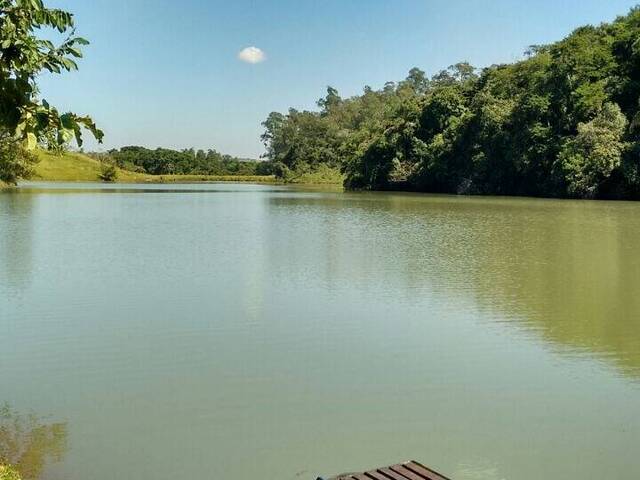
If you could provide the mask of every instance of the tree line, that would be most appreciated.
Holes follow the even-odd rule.
[[[139,146],[128,146],[118,149],[112,149],[105,153],[90,153],[89,155],[103,162],[116,165],[122,169],[155,175],[182,174],[211,175],[271,175],[271,165],[266,162],[234,157],[230,155],[220,153],[213,149],[206,150],[208,151],[191,149],[175,150],[163,148],[150,149]]]
[[[330,86],[315,111],[299,111],[292,108],[286,113],[272,112],[265,121],[262,139],[274,172],[283,179],[297,170],[312,169],[322,165],[340,169],[345,175],[345,187],[353,189],[401,189],[442,193],[520,195],[586,198],[640,198],[640,6],[610,23],[580,27],[558,43],[531,46],[522,60],[511,64],[495,65],[479,70],[465,62],[455,64],[429,78],[418,68],[412,69],[405,80],[387,83],[379,91],[366,86],[361,95],[344,99]]]

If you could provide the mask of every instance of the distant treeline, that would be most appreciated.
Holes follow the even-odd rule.
[[[318,103],[319,111],[299,111],[291,108],[286,114],[272,112],[264,123],[265,131],[262,138],[276,173],[283,178],[298,170],[309,170],[322,165],[341,169],[346,177],[345,186],[356,189],[408,189],[421,191],[472,194],[495,194],[595,198],[640,198],[640,6],[611,23],[579,28],[563,40],[550,45],[532,46],[522,61],[506,65],[495,65],[479,71],[466,63],[459,63],[429,78],[419,68],[412,69],[406,79],[398,83],[389,82],[380,91],[365,87],[362,95],[344,99],[331,87]]]
[[[104,153],[90,153],[89,155],[104,162],[110,162],[125,170],[156,175],[183,174],[206,175],[270,175],[272,165],[268,162],[234,157],[220,153],[212,149],[206,151],[202,150],[187,149],[178,151],[164,148],[150,149],[139,146],[128,146],[118,149],[114,149]]]

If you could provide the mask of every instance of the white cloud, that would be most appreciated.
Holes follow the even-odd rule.
[[[256,64],[262,62],[267,59],[265,53],[261,49],[254,46],[250,46],[245,48],[238,53],[238,59],[244,62],[252,64]]]

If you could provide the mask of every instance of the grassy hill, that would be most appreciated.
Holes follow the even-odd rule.
[[[39,161],[35,168],[35,173],[32,179],[44,181],[87,182],[98,182],[101,169],[101,163],[81,153],[68,152],[61,155],[57,155],[44,151],[37,151]],[[274,182],[274,176],[219,176],[197,175],[151,175],[118,169],[117,183],[174,183],[226,181],[269,182]]]
[[[98,176],[101,170],[101,163],[83,154],[68,152],[61,155],[58,155],[43,151],[37,152],[39,161],[35,169],[34,180],[56,181],[85,182],[99,181]],[[144,181],[144,175],[125,171],[118,169],[118,181]]]

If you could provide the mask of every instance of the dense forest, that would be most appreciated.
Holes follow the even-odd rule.
[[[531,46],[521,61],[512,64],[495,65],[479,70],[466,63],[458,63],[428,78],[423,71],[414,67],[404,81],[387,83],[380,91],[366,86],[362,95],[344,99],[330,86],[325,97],[319,100],[317,111],[289,110],[286,114],[272,112],[264,122],[266,155],[278,175],[285,178],[293,172],[327,166],[341,169],[346,176],[345,187],[353,189],[399,189],[466,194],[491,194],[594,198],[640,198],[640,6],[611,23],[581,27],[556,44]]]
[[[106,153],[92,153],[91,156],[105,162],[110,162],[126,170],[156,175],[179,174],[214,175],[271,175],[271,165],[267,162],[262,162],[249,159],[243,159],[220,153],[212,149],[206,151],[202,150],[187,149],[178,151],[164,148],[150,149],[139,146],[129,146],[118,149],[113,149]]]

